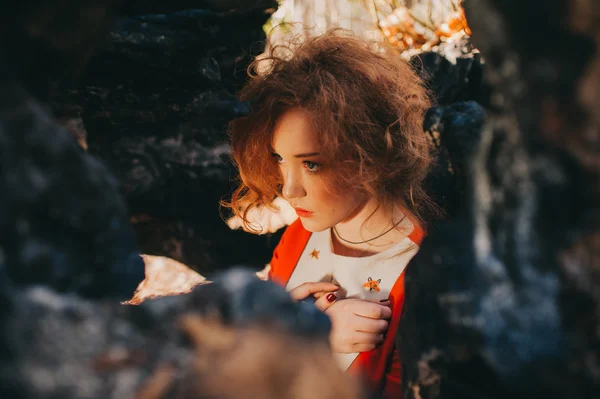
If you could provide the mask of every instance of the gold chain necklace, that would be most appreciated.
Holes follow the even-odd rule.
[[[347,243],[355,245],[366,243],[373,241],[383,236],[391,231],[399,225],[405,219],[406,215],[404,215],[404,216],[398,223],[394,224],[391,228],[379,235],[373,238],[364,241],[356,242],[347,240],[340,236],[340,235],[335,226],[333,226],[333,230],[339,239]]]

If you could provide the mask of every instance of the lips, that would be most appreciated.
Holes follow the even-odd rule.
[[[313,212],[300,208],[295,208],[296,214],[300,217],[304,217],[304,218],[312,216]]]

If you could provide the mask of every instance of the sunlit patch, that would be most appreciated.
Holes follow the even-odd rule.
[[[240,217],[234,216],[227,220],[228,226],[232,229],[242,229],[245,231],[257,234],[265,234],[272,233],[294,222],[298,217],[293,207],[284,198],[276,197],[272,204],[279,209],[273,209],[263,206],[252,208],[248,213],[247,217],[250,229],[245,225]]]
[[[407,57],[426,51],[434,50],[434,46],[444,43],[458,43],[471,34],[462,5],[456,0],[449,1],[450,8],[442,7],[437,7],[439,12],[434,12],[434,7],[414,6],[410,7],[400,6],[391,10],[383,10],[376,7],[373,12],[377,15],[378,25],[387,41],[404,52]]]
[[[258,277],[260,280],[267,281],[269,280],[269,273],[271,269],[271,268],[270,264],[267,264],[262,270],[255,273],[256,277]]]

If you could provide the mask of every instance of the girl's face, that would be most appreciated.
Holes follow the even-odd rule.
[[[328,163],[328,155],[322,152],[320,147],[317,133],[313,129],[306,113],[299,109],[293,109],[284,113],[279,119],[275,127],[272,143],[273,158],[278,162],[283,183],[282,193],[284,198],[294,207],[305,229],[311,232],[323,231],[351,218],[359,212],[365,202],[357,193],[341,192],[334,192],[331,182],[335,177],[334,165]]]

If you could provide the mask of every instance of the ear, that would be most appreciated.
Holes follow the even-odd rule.
[[[379,279],[378,278],[377,283],[381,283],[381,279]]]
[[[372,281],[372,278],[370,277],[368,277],[368,281]]]

